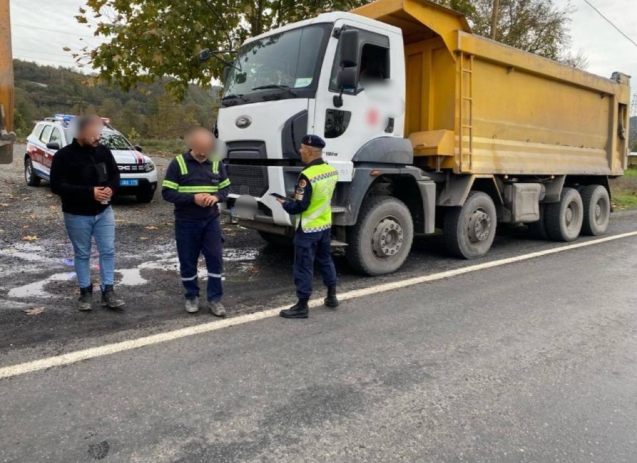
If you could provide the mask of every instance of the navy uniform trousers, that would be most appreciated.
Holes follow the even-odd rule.
[[[197,274],[197,267],[200,254],[204,256],[208,273],[207,292],[207,301],[220,302],[222,295],[222,283],[223,261],[222,251],[223,239],[218,215],[204,220],[175,220],[175,234],[180,267],[181,277],[187,299],[193,299],[200,296]]]
[[[294,239],[295,248],[294,265],[294,281],[298,298],[310,298],[313,290],[313,279],[314,261],[318,264],[325,286],[329,287],[338,285],[337,273],[331,255],[331,231],[330,229],[319,232],[309,233],[304,233],[301,229],[297,229]]]

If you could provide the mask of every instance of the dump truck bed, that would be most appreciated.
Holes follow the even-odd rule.
[[[611,79],[603,78],[472,34],[465,18],[458,13],[424,0],[381,0],[356,9],[355,13],[402,28],[405,45],[407,90],[405,134],[413,143],[417,164],[427,168],[451,169],[454,173],[477,174],[548,175],[621,175],[626,166],[630,90],[628,77],[618,73]]]

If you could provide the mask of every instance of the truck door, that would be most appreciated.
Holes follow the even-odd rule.
[[[391,118],[387,103],[383,99],[389,97],[394,101],[404,98],[404,84],[399,86],[397,95],[392,78],[393,70],[404,69],[404,55],[402,51],[402,38],[381,30],[377,31],[361,28],[360,24],[338,21],[334,30],[354,29],[358,31],[358,54],[359,58],[356,71],[358,78],[357,88],[344,89],[341,97],[337,83],[337,73],[341,68],[340,43],[337,37],[332,37],[327,49],[315,102],[313,132],[325,139],[324,159],[339,170],[339,181],[351,181],[353,173],[352,159],[360,147],[372,139],[385,136],[402,136],[402,123],[398,126],[395,115]],[[401,48],[400,53],[390,53],[392,43],[398,38]]]

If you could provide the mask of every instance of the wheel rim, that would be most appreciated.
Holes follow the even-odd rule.
[[[27,182],[30,182],[31,180],[32,172],[32,168],[30,163],[26,161],[25,166],[25,178]]]
[[[374,255],[378,258],[385,259],[394,256],[399,253],[403,245],[404,237],[404,233],[403,228],[398,220],[393,217],[385,217],[376,226],[372,235],[372,247]]]
[[[468,236],[471,243],[478,244],[487,241],[491,233],[492,223],[491,217],[489,215],[484,209],[478,208],[473,212],[469,218],[467,226]]]
[[[609,211],[609,204],[605,197],[600,197],[595,205],[594,216],[594,221],[597,226],[604,226],[608,219]]]
[[[581,221],[581,211],[578,204],[574,201],[570,202],[565,210],[564,215],[566,229],[570,232],[577,232]]]

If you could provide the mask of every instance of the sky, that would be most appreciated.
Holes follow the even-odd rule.
[[[77,51],[87,44],[96,45],[101,42],[92,36],[92,32],[87,25],[79,25],[74,18],[83,2],[79,0],[10,0],[12,27],[12,43],[14,57],[39,63],[57,66],[73,66],[74,62],[69,53],[63,52],[63,47],[67,46]],[[620,71],[632,76],[634,93],[637,93],[637,46],[627,40],[582,0],[552,0],[559,6],[566,6],[569,2],[576,10],[572,16],[571,31],[573,52],[582,50],[588,58],[588,71],[608,78],[615,71]],[[627,35],[637,42],[637,0],[588,0]],[[90,72],[89,68],[83,72]]]

